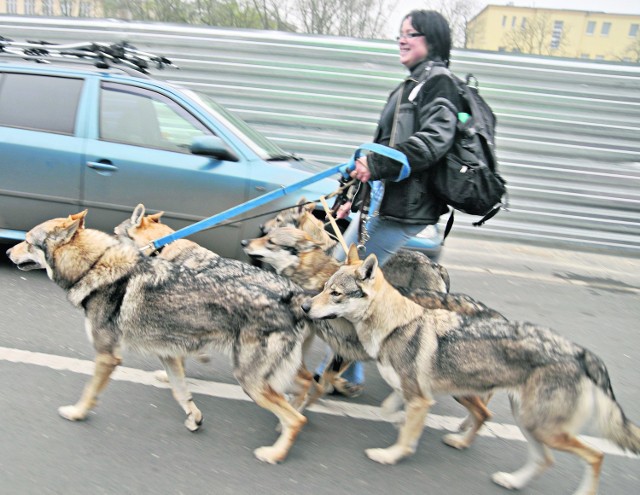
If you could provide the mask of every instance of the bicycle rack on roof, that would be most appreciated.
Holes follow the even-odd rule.
[[[104,69],[120,65],[148,75],[148,69],[153,66],[158,69],[163,69],[168,66],[178,68],[168,58],[147,52],[142,51],[125,41],[116,43],[94,42],[86,42],[67,44],[58,44],[45,41],[32,41],[18,42],[0,35],[0,52],[19,56],[28,60],[33,60],[39,63],[49,63],[49,59],[63,58],[84,59],[92,60],[96,67]]]

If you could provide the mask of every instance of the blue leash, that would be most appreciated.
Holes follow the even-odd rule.
[[[142,249],[152,247],[156,250],[171,242],[212,227],[228,219],[293,192],[336,173],[340,173],[345,178],[349,176],[349,172],[355,168],[355,161],[361,156],[363,151],[371,151],[385,156],[400,162],[402,166],[401,171],[396,181],[402,180],[410,175],[410,168],[406,157],[403,153],[391,148],[374,143],[366,143],[357,148],[353,156],[348,162],[331,168],[290,185],[280,188],[207,218],[153,241]]]

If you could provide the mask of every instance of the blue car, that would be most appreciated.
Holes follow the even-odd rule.
[[[47,64],[18,60],[10,54],[0,54],[0,238],[20,240],[26,231],[42,221],[88,209],[87,226],[108,232],[130,215],[136,204],[143,203],[148,211],[164,211],[163,222],[178,229],[282,187],[302,180],[326,167],[301,159],[283,150],[217,104],[209,96],[162,81],[126,67],[62,60]],[[194,234],[191,239],[225,256],[246,260],[240,245],[241,239],[259,236],[259,226],[269,216],[256,216],[295,204],[301,195],[311,200],[330,193],[339,185],[336,179],[325,179],[307,186],[290,197],[286,196],[244,214],[239,222]],[[436,258],[440,248],[439,237],[436,233],[415,237],[410,246]]]

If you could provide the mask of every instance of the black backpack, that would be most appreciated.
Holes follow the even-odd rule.
[[[468,74],[465,82],[453,74],[449,69],[441,65],[429,64],[419,79],[417,88],[435,74],[445,74],[452,78],[458,89],[464,108],[458,114],[457,130],[454,143],[443,161],[437,167],[433,167],[429,177],[434,192],[452,208],[469,214],[483,216],[480,220],[472,224],[480,227],[501,209],[507,207],[506,194],[506,181],[498,174],[495,150],[495,129],[497,120],[491,108],[479,94],[477,81],[472,74]],[[452,210],[445,232],[445,239],[451,229],[454,217]],[[476,81],[474,86],[470,85],[471,78]]]

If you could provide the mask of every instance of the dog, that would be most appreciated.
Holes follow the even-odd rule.
[[[263,237],[242,241],[243,250],[251,257],[273,266],[276,272],[285,276],[309,291],[320,292],[328,279],[343,265],[324,251],[322,243],[307,233],[292,227],[280,227],[272,230]],[[505,319],[503,315],[466,295],[449,293],[449,275],[445,268],[431,260],[423,254],[411,251],[400,251],[390,258],[383,270],[387,281],[397,289],[425,308],[450,310],[462,315],[481,315],[488,317]],[[333,387],[340,389],[344,381],[340,376],[352,361],[339,358],[355,355],[350,343],[359,341],[352,325],[346,325],[343,319],[333,319],[333,324],[339,327],[342,335],[349,337],[331,343],[331,348],[341,356],[330,363],[320,379],[320,387],[316,392]],[[481,397],[456,397],[471,413],[461,424],[460,429],[472,431],[472,426],[476,421],[478,429],[492,415],[485,406],[492,395],[486,393]],[[468,447],[475,436],[468,437],[450,436],[444,439],[448,445],[460,449]],[[393,393],[383,401],[383,410],[389,414],[401,407],[401,398]],[[359,353],[357,360],[363,361],[373,359],[366,353]]]
[[[574,494],[593,495],[597,492],[603,453],[577,439],[576,433],[592,415],[594,405],[597,409],[597,418],[605,436],[624,449],[640,455],[640,428],[627,419],[614,396],[606,366],[595,354],[548,329],[528,323],[513,322],[482,316],[462,316],[452,311],[427,309],[404,297],[386,281],[374,254],[360,262],[356,250],[350,250],[348,262],[330,278],[322,292],[304,303],[303,308],[311,318],[321,319],[343,317],[353,323],[359,338],[368,353],[376,358],[379,370],[386,381],[404,396],[406,417],[395,444],[387,448],[366,450],[366,456],[381,464],[393,464],[415,452],[434,394],[479,394],[494,390],[507,389],[516,422],[529,442],[529,458],[522,468],[512,473],[498,472],[491,477],[496,484],[510,489],[521,489],[553,463],[550,449],[573,453],[587,464],[581,486]]]
[[[325,239],[314,236],[314,234],[292,226],[284,226],[271,229],[265,236],[241,241],[243,249],[249,257],[272,266],[276,272],[288,278],[305,289],[312,291],[320,291],[330,276],[343,264],[327,253]],[[433,262],[424,254],[414,251],[402,250],[392,256],[385,265],[384,270],[388,281],[394,286],[411,292],[421,290],[445,293],[449,292],[450,284],[449,274],[443,266]]]
[[[257,448],[253,453],[261,462],[276,463],[284,460],[307,419],[283,397],[286,391],[297,386],[310,386],[312,379],[309,373],[300,384],[302,364],[302,346],[307,334],[305,316],[300,307],[305,297],[303,290],[286,279],[248,265],[219,257],[210,261],[220,268],[196,271],[158,257],[146,257],[132,242],[118,239],[103,232],[84,227],[86,211],[68,217],[49,220],[35,227],[26,234],[26,239],[6,252],[20,270],[45,269],[50,279],[64,289],[72,305],[84,309],[86,329],[96,351],[95,371],[77,404],[59,408],[58,412],[63,418],[74,421],[85,419],[108,382],[111,373],[121,362],[120,349],[124,344],[134,350],[157,355],[167,372],[175,398],[187,416],[185,424],[190,431],[198,430],[203,418],[186,385],[182,363],[185,357],[212,347],[232,355],[234,375],[246,393],[260,406],[274,413],[280,422],[281,433],[274,445]]]

